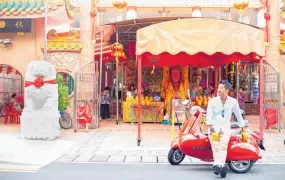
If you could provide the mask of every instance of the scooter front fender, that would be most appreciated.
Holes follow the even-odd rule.
[[[174,149],[179,148],[179,137],[178,137],[174,139],[171,144],[171,148],[176,148]]]

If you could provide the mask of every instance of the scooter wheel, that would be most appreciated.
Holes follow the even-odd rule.
[[[228,162],[228,165],[231,170],[236,173],[245,173],[249,171],[252,167],[254,163],[254,161],[250,160],[243,160],[239,161],[232,161]]]
[[[168,154],[168,160],[171,165],[177,165],[181,163],[184,159],[185,158],[185,154],[181,152],[179,148],[171,148]]]

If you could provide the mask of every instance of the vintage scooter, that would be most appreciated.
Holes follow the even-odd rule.
[[[205,120],[206,113],[201,107],[197,106],[193,106],[190,110],[190,116],[189,120],[185,123],[181,129],[178,137],[174,139],[171,145],[171,148],[168,154],[168,159],[169,163],[173,165],[177,165],[181,163],[184,159],[186,155],[199,159],[206,162],[213,162],[213,155],[210,142],[207,133],[203,133],[202,125],[203,127],[203,119]],[[228,152],[226,161],[229,167],[233,172],[238,173],[244,173],[248,172],[256,161],[262,158],[260,154],[260,148],[265,150],[262,144],[262,141],[259,141],[259,135],[257,132],[253,131],[248,128],[248,139],[246,142],[240,135],[240,128],[236,124],[232,124],[232,135],[229,142],[228,147]]]

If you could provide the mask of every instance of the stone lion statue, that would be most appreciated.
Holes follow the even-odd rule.
[[[26,94],[26,105],[24,109],[23,113],[21,117],[21,132],[23,137],[27,139],[55,139],[59,136],[60,132],[59,123],[58,98],[58,86],[56,80],[56,72],[53,66],[50,62],[44,61],[32,61],[28,66],[26,74],[25,86]]]
[[[44,61],[32,61],[28,66],[28,68],[26,74],[26,81],[25,86],[27,90],[27,96],[26,107],[27,111],[40,110],[44,108],[47,111],[55,110],[57,111],[58,110],[56,105],[58,100],[58,94],[57,90],[58,86],[56,82],[56,72],[52,65],[48,62]]]

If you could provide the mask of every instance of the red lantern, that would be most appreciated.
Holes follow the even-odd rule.
[[[121,44],[117,42],[111,45],[111,47],[112,55],[116,57],[123,57],[124,55],[123,49],[124,49],[122,44]]]
[[[13,68],[9,66],[6,71],[6,74],[11,74],[13,69],[11,69]]]
[[[90,15],[93,19],[96,15],[96,8],[94,6],[90,12]]]
[[[266,12],[265,14],[264,12],[264,19],[269,20],[271,19],[271,17],[270,13]]]

